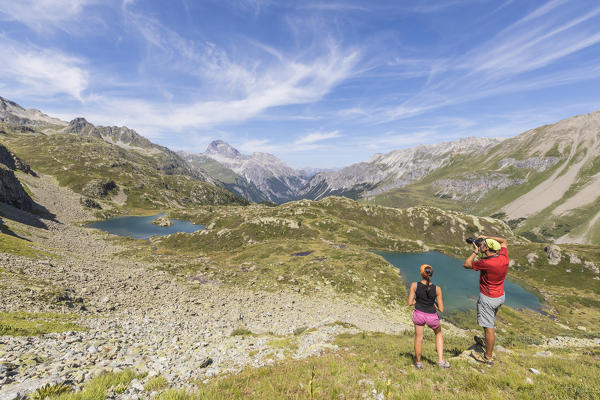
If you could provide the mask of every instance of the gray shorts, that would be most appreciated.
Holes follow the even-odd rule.
[[[505,301],[505,293],[501,297],[495,298],[489,297],[481,293],[477,302],[477,315],[478,325],[487,328],[494,328],[494,323],[495,317],[498,311]]]

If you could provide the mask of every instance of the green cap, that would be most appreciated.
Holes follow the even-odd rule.
[[[496,251],[500,250],[501,246],[499,242],[493,239],[487,238],[489,239],[485,239],[486,244],[491,250]]]

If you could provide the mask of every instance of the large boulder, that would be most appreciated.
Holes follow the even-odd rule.
[[[545,246],[545,250],[546,254],[549,264],[554,265],[556,265],[561,261],[562,257],[561,249],[559,246],[555,245],[550,245],[546,247]]]

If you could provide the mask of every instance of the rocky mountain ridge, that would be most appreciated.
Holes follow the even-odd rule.
[[[206,174],[201,170],[192,167],[176,153],[164,146],[157,145],[130,128],[113,126],[109,127],[103,126],[95,126],[83,118],[79,117],[69,122],[60,132],[76,134],[94,137],[128,150],[133,150],[148,156],[159,156],[162,161],[160,168],[162,172],[168,175],[179,174],[185,175],[214,184],[218,183],[212,177]]]
[[[221,183],[189,164],[174,152],[163,146],[157,145],[127,127],[111,127],[95,126],[82,118],[76,118],[69,123],[51,118],[35,110],[27,110],[13,102],[2,99],[0,117],[0,143],[7,149],[1,154],[11,168],[3,168],[4,202],[28,206],[27,197],[19,189],[20,185],[12,170],[30,165],[41,173],[56,177],[60,184],[70,188],[81,194],[82,203],[95,210],[117,210],[123,207],[160,208],[209,204],[248,203],[223,188]]]
[[[66,125],[66,122],[49,116],[36,109],[26,109],[14,102],[0,96],[0,122],[15,124],[35,126],[48,125],[48,124],[62,126]]]
[[[368,197],[396,188],[401,187],[420,179],[437,169],[455,160],[456,156],[467,156],[471,154],[475,154],[500,143],[501,139],[477,138],[466,138],[453,142],[448,142],[429,145],[422,145],[412,148],[397,150],[384,154],[375,154],[368,161],[351,165],[334,172],[319,173],[314,176],[303,191],[304,196],[313,199],[318,199],[331,195],[340,195],[352,197]]]

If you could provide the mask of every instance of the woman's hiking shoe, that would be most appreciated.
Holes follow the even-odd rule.
[[[484,353],[475,352],[471,352],[471,356],[477,361],[488,365],[493,365],[494,363],[494,358],[488,359],[485,355]]]
[[[423,369],[423,364],[421,362],[417,362],[416,364],[415,362],[415,367],[418,369]]]
[[[483,338],[478,336],[474,336],[474,339],[475,343],[485,349],[485,343]]]
[[[438,361],[438,366],[442,369],[446,369],[450,368],[450,365],[448,361],[440,361],[439,363]]]

